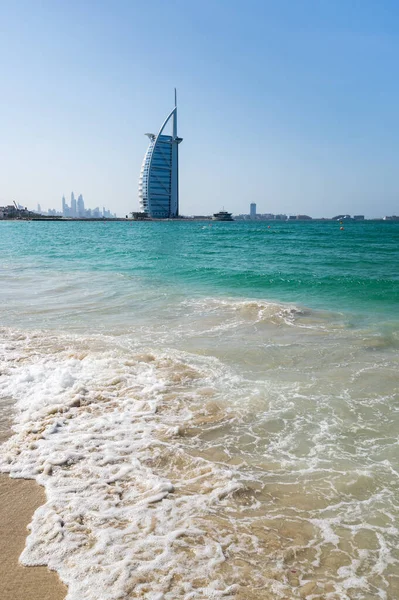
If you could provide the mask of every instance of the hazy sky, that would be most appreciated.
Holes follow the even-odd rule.
[[[180,150],[180,202],[182,214],[209,213],[224,207],[236,213],[249,212],[249,202],[257,202],[258,212],[306,213],[316,217],[344,213],[380,216],[399,213],[399,3],[395,0],[106,0],[0,0],[0,205],[14,200],[35,210],[37,202],[44,208],[61,208],[61,196],[82,193],[87,207],[106,206],[119,215],[138,209],[137,191],[139,171],[148,140],[143,133],[156,132],[173,105],[173,87],[178,87]]]

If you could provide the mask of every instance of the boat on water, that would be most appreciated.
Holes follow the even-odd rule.
[[[234,221],[233,216],[232,218],[232,213],[230,213],[224,210],[222,210],[217,213],[213,214],[213,220],[220,221]]]

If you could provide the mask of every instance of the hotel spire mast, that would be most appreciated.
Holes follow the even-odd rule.
[[[175,112],[173,122],[173,138],[175,139],[177,136],[177,91],[175,87],[174,91],[175,99]]]

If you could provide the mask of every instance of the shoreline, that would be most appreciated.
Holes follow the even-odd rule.
[[[49,570],[46,566],[24,566],[19,562],[19,558],[24,548],[29,532],[27,528],[31,521],[35,510],[46,502],[45,490],[33,480],[19,479],[13,479],[6,473],[0,473],[0,576],[2,596],[6,600],[64,600],[67,593],[67,588],[60,580],[57,573]],[[8,427],[5,431],[1,426],[0,431],[0,444],[4,443],[12,433]]]
[[[67,593],[67,588],[60,580],[57,573],[51,571],[45,566],[26,567],[19,563],[19,558],[25,546],[26,538],[28,534],[27,526],[31,522],[32,516],[36,509],[46,502],[44,490],[33,480],[11,479],[8,475],[1,473],[0,478],[0,577],[3,597],[8,600],[64,600]]]
[[[244,219],[236,217],[231,220],[214,219],[210,216],[196,216],[192,217],[158,218],[145,218],[117,217],[113,218],[95,217],[80,218],[74,217],[30,217],[8,218],[0,218],[0,222],[36,221],[45,222],[148,222],[217,222],[262,223],[264,222],[276,224],[289,223],[341,223],[336,219],[325,218],[297,219],[253,219]],[[371,222],[378,222],[399,223],[399,218],[384,218],[373,218],[360,220],[350,219],[343,220],[343,224],[347,224]]]

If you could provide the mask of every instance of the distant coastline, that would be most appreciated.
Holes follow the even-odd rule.
[[[176,217],[174,218],[153,218],[137,219],[130,217],[121,217],[107,218],[103,217],[97,218],[93,217],[83,218],[77,218],[50,216],[52,217],[42,216],[36,216],[32,217],[0,218],[0,222],[32,221],[71,222],[166,222],[199,222],[203,221],[208,222],[215,222],[211,216]],[[318,223],[325,222],[340,222],[336,219],[330,218],[292,219],[288,220],[262,219],[251,220],[234,217],[234,221],[239,223],[248,222],[265,222],[278,224],[285,223],[305,223],[314,222]],[[394,217],[366,218],[362,220],[347,219],[343,222],[350,223],[375,222],[399,222],[399,217],[393,216]]]

